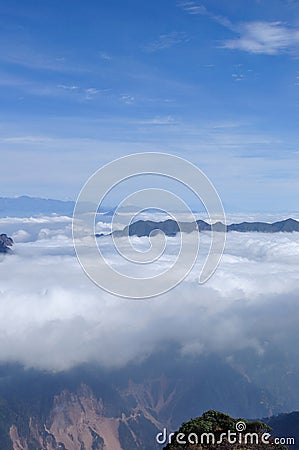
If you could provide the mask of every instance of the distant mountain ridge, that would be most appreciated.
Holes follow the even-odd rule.
[[[5,197],[0,197],[0,217],[25,217],[56,214],[61,215],[72,216],[75,205],[74,201],[67,201],[35,197],[23,196],[13,198]],[[203,220],[199,220],[192,222],[178,222],[172,219],[168,219],[164,221],[146,220],[139,220],[130,224],[122,230],[113,231],[114,236],[123,236],[127,235],[140,237],[144,236],[148,236],[152,233],[162,231],[168,236],[175,236],[180,230],[184,232],[189,233],[197,230],[202,231],[211,231],[211,225]],[[226,226],[220,222],[215,223],[213,227],[214,231],[223,231],[226,227],[226,231],[275,233],[278,232],[299,232],[299,221],[292,218],[283,220],[272,223],[256,221],[250,222],[233,223]],[[105,216],[111,216],[115,213],[115,209],[109,209],[104,211],[98,210]]]
[[[25,196],[21,196],[16,198],[0,197],[0,217],[26,217],[30,216],[55,214],[68,215],[72,215],[75,203],[76,202],[70,201],[66,201]]]
[[[169,218],[168,220],[159,222],[148,220],[140,220],[133,223],[121,230],[117,230],[113,232],[114,236],[119,237],[126,236],[126,235],[139,237],[148,236],[153,233],[154,234],[160,231],[164,232],[166,236],[174,236],[180,231],[188,233],[199,230],[199,232],[212,230],[212,226],[203,220],[198,220],[195,222],[183,222],[179,223]],[[272,223],[262,222],[243,222],[238,224],[234,223],[226,226],[220,222],[215,223],[213,227],[213,231],[223,231],[226,229],[227,233],[232,231],[241,232],[261,232],[266,233],[289,232],[299,232],[299,222],[291,218],[290,218]],[[101,235],[97,235],[99,238]]]
[[[32,197],[25,195],[13,198],[7,197],[0,197],[0,217],[26,217],[55,214],[59,215],[72,216],[76,203],[75,201],[69,200],[60,200],[48,198]],[[113,215],[115,209],[111,208],[103,209],[99,207],[98,213],[105,215]],[[90,207],[92,212],[94,206],[91,203]]]

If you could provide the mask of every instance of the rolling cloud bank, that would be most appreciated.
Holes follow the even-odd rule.
[[[1,219],[1,229],[13,237],[16,243],[13,255],[6,255],[1,258],[0,362],[19,362],[25,366],[53,371],[63,371],[83,363],[98,363],[102,366],[112,368],[122,367],[133,361],[143,360],[164,348],[165,343],[173,344],[182,357],[196,357],[209,354],[219,354],[233,364],[241,361],[243,352],[249,352],[255,360],[270,367],[275,358],[276,365],[282,362],[287,370],[297,378],[299,371],[299,356],[297,346],[293,343],[298,341],[299,255],[299,233],[264,234],[260,233],[230,233],[227,238],[226,251],[214,276],[204,286],[198,283],[200,259],[185,281],[168,293],[154,299],[133,301],[118,298],[106,293],[93,284],[82,271],[74,253],[71,235],[71,218],[56,216],[31,219]],[[166,253],[159,262],[160,269],[167,266],[177,242],[175,238],[169,238]],[[104,243],[107,256],[113,264],[114,255],[108,241]],[[204,249],[209,245],[209,234],[202,233],[201,244]],[[147,245],[147,238],[136,239],[136,245]],[[151,268],[146,265],[146,276]]]

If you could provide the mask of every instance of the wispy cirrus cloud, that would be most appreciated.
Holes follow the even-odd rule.
[[[16,42],[2,42],[0,46],[0,61],[5,64],[7,63],[33,70],[53,72],[67,72],[80,69],[78,68],[71,67],[70,62],[66,63],[66,59],[60,55],[50,55],[40,49],[34,48],[32,46]]]
[[[176,45],[186,42],[188,42],[190,39],[186,33],[173,31],[173,32],[162,34],[155,40],[148,44],[145,48],[148,52],[153,52],[170,48]]]
[[[84,100],[91,100],[95,99],[98,95],[106,95],[112,90],[108,89],[101,89],[94,87],[81,87],[77,85],[73,84],[58,84],[57,88],[66,92],[78,94],[78,98],[80,101],[83,97]]]
[[[208,14],[208,12],[205,6],[196,2],[197,1],[180,1],[182,2],[178,2],[178,6],[180,7],[190,14],[194,15],[201,14]]]
[[[141,124],[146,125],[163,125],[161,126],[168,125],[176,125],[179,123],[173,116],[169,115],[167,116],[157,116],[151,119],[144,120],[140,121]]]
[[[101,90],[94,87],[90,87],[90,88],[85,89],[85,99],[90,100],[92,99],[99,94],[103,93],[102,92]]]
[[[58,88],[71,91],[78,90],[79,88],[79,86],[75,85],[73,85],[69,84],[71,85],[61,84],[57,86]]]
[[[211,19],[228,28],[232,28],[232,24],[228,18],[223,16],[214,14],[210,11],[203,5],[196,1],[181,1],[177,3],[179,7],[189,14],[194,15],[202,15],[210,17]]]

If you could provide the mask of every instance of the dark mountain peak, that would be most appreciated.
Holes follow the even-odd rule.
[[[299,222],[291,218],[288,218],[288,219],[281,221],[275,222],[273,225],[274,228],[278,231],[286,232],[299,231]]]
[[[263,420],[265,422],[272,428],[274,436],[279,436],[290,437],[294,439],[294,444],[289,444],[289,448],[299,450],[299,411],[294,411],[290,413],[282,413]]]
[[[0,253],[8,253],[11,251],[10,247],[12,247],[14,242],[12,238],[7,236],[7,235],[3,233],[1,234],[0,235]]]
[[[274,222],[277,223],[297,223],[297,221],[295,219],[291,218],[286,218],[288,219],[283,219],[285,220]]]

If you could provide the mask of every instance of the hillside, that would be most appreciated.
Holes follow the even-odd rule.
[[[184,423],[172,436],[167,437],[168,444],[163,448],[166,450],[177,450],[181,449],[188,450],[212,450],[216,449],[223,450],[265,450],[270,447],[279,450],[285,450],[287,447],[276,443],[270,432],[271,430],[267,424],[259,421],[250,421],[243,419],[235,419],[221,412],[211,410],[206,412],[201,416]]]

